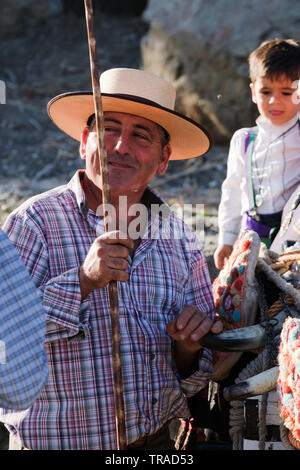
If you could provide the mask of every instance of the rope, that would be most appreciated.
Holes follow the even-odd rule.
[[[276,364],[277,353],[276,342],[274,342],[272,335],[272,326],[268,312],[268,308],[265,297],[262,281],[259,274],[257,275],[259,294],[258,298],[260,310],[260,321],[265,324],[267,337],[267,343],[265,349],[243,369],[235,381],[235,383],[238,383],[256,375],[261,372],[268,369]],[[244,400],[235,400],[230,402],[229,424],[230,428],[229,433],[232,439],[233,445],[233,450],[243,450],[243,438],[244,416]],[[259,419],[259,449],[264,451],[265,447],[267,429],[266,426],[266,417],[268,393],[267,393],[262,396]]]
[[[296,450],[297,448],[291,443],[290,432],[284,425],[284,423],[281,423],[280,426],[280,437],[283,444],[286,450]]]
[[[267,264],[263,259],[259,258],[257,261],[257,266],[260,271],[264,272],[267,277],[271,281],[282,291],[286,294],[289,294],[292,298],[294,302],[296,308],[300,313],[300,291],[287,282]]]
[[[266,419],[267,409],[268,393],[266,393],[262,395],[261,403],[259,417],[259,424],[258,428],[259,434],[259,450],[265,450],[266,437],[267,433]]]
[[[262,366],[264,371],[270,368],[272,364],[272,359],[277,356],[277,350],[275,357],[274,345],[272,341],[272,327],[268,313],[268,306],[266,301],[262,278],[261,277],[261,273],[257,273],[258,286],[259,290],[258,302],[260,308],[261,322],[265,322],[266,326],[267,343],[265,349],[265,353],[262,357]],[[267,408],[268,392],[262,395],[260,411],[259,416],[259,424],[258,428],[259,434],[259,450],[265,450],[265,446],[267,431],[266,420]]]
[[[282,299],[279,299],[273,303],[268,312],[271,319],[273,317],[283,309],[287,305],[292,305],[294,304],[294,300],[292,296],[288,294],[287,293],[284,297],[284,301],[283,303]],[[300,286],[295,289],[298,291],[300,291]]]
[[[232,450],[243,450],[243,438],[244,416],[244,402],[241,400],[235,400],[230,402],[229,421],[229,427],[230,425],[229,433],[232,440]]]
[[[292,263],[300,258],[300,250],[291,253],[278,256],[269,250],[261,254],[264,256],[257,259],[257,274],[259,294],[258,299],[260,310],[260,322],[266,326],[267,342],[265,349],[241,371],[234,383],[238,383],[247,379],[276,365],[277,365],[278,344],[281,340],[279,335],[276,342],[272,335],[272,326],[271,319],[284,308],[288,308],[288,305],[294,304],[296,309],[300,314],[300,287],[295,288],[281,277],[282,273],[287,271]],[[229,431],[232,441],[233,450],[243,450],[243,429],[245,424],[244,413],[244,400],[234,400],[230,402],[229,423]],[[265,297],[262,280],[259,272],[263,272],[269,280],[273,282],[281,292],[280,298],[268,309]],[[266,417],[268,397],[268,393],[264,393],[262,397],[259,418],[259,450],[265,450],[266,434]],[[295,449],[290,440],[292,437],[287,435],[281,425],[283,443]]]
[[[233,450],[243,450],[243,429],[245,424],[244,417],[244,400],[234,400],[230,401],[229,422],[229,433],[232,440]],[[263,371],[266,363],[266,356],[268,355],[268,351],[265,349],[242,370],[236,379],[235,383],[241,382]]]

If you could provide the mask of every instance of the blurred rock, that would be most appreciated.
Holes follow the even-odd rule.
[[[117,16],[141,15],[145,8],[147,4],[147,0],[109,0],[111,1],[103,0],[93,0],[93,6],[94,10]],[[63,0],[64,10],[66,12],[72,11],[76,14],[80,16],[85,16],[84,5],[83,0]]]
[[[62,4],[61,0],[53,0],[49,1],[45,0],[1,0],[0,32],[0,38],[2,39],[11,36],[16,36],[21,33],[26,28],[32,26],[40,20],[47,18],[47,17],[58,13],[62,11]]]
[[[150,23],[150,28],[141,45],[143,64],[143,68],[172,81],[178,90],[177,109],[187,114],[207,127],[213,135],[215,143],[225,143],[235,130],[240,127],[251,125],[257,116],[256,110],[250,99],[247,57],[263,40],[279,37],[284,38],[290,37],[300,40],[300,9],[298,0],[242,0],[238,3],[234,0],[216,0],[208,2],[204,0],[149,0],[148,6],[143,15],[144,19]]]

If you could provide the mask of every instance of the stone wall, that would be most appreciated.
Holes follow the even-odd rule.
[[[264,40],[278,37],[300,39],[300,8],[298,0],[244,0],[233,0],[149,0],[147,8],[144,13],[143,18],[150,23],[149,33],[144,37],[141,45],[143,68],[172,81],[178,90],[177,108],[203,124],[210,130],[216,143],[226,143],[235,129],[253,124],[257,115],[255,107],[251,102],[250,95],[247,58],[250,52]]]

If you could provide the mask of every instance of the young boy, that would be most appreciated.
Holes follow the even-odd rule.
[[[264,42],[249,55],[249,63],[252,100],[257,106],[260,115],[256,122],[257,126],[250,128],[243,128],[235,132],[231,140],[228,161],[227,176],[222,186],[222,193],[218,216],[219,230],[219,244],[214,256],[216,267],[222,270],[225,260],[229,257],[240,230],[250,229],[256,231],[268,248],[280,225],[282,209],[300,181],[300,126],[299,122],[300,98],[300,87],[298,88],[300,72],[300,43],[290,39],[285,40],[275,39]]]

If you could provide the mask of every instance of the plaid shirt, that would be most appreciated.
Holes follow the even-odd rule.
[[[25,416],[2,413],[1,420],[12,425],[10,429],[28,449],[116,449],[116,444],[111,351],[111,329],[108,287],[93,291],[82,303],[78,271],[93,241],[104,229],[102,220],[86,206],[78,171],[68,185],[50,191],[29,200],[9,217],[5,228],[24,262],[27,266],[36,285],[40,288],[47,317],[46,347],[50,369],[47,383],[39,397]],[[186,397],[194,394],[207,385],[212,371],[211,351],[203,349],[199,357],[199,370],[185,380],[180,380],[172,355],[172,340],[166,333],[166,324],[180,313],[184,305],[193,304],[213,316],[214,310],[211,286],[205,259],[194,234],[187,230],[188,236],[176,240],[172,228],[170,237],[145,237],[136,250],[130,266],[128,282],[118,283],[121,332],[121,357],[128,443],[155,432],[173,417],[189,417]],[[161,217],[157,216],[149,225],[152,235],[162,229]],[[173,225],[180,224],[179,219],[172,214]],[[151,191],[146,190],[154,200],[159,200]]]
[[[13,408],[19,410],[24,410],[32,404],[45,384],[47,376],[47,357],[44,349],[45,329],[46,323],[40,297],[29,274],[18,256],[14,247],[4,232],[0,230],[0,406],[4,408]]]

